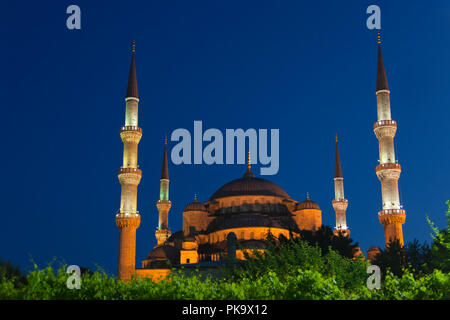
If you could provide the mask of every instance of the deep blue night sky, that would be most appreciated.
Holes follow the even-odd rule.
[[[120,186],[116,173],[122,163],[122,143],[118,131],[124,123],[126,89],[130,62],[130,42],[136,39],[136,61],[140,97],[139,124],[143,129],[143,137],[139,146],[139,164],[143,174],[138,195],[138,207],[143,217],[137,233],[137,267],[154,246],[158,212],[154,203],[158,198],[164,134],[183,127],[193,132],[193,120],[202,120],[204,129],[280,128],[280,169],[278,175],[265,177],[280,185],[294,199],[302,201],[308,191],[323,211],[323,223],[334,227],[335,217],[332,209],[335,135],[339,134],[346,197],[349,201],[347,219],[353,239],[359,243],[364,252],[372,245],[384,246],[384,232],[376,214],[381,209],[381,188],[375,173],[378,156],[378,142],[372,130],[376,117],[376,31],[366,29],[366,8],[373,3],[381,7],[383,52],[391,93],[392,118],[397,121],[396,152],[403,171],[399,181],[401,201],[407,213],[404,235],[406,240],[430,241],[430,230],[425,218],[427,214],[441,228],[445,222],[446,200],[450,199],[449,141],[450,101],[450,1],[445,1],[357,1],[124,1],[119,4],[109,1],[38,1],[26,4],[14,0],[3,3],[0,20],[0,34],[2,39],[0,87],[3,125],[2,157],[0,257],[25,267],[30,267],[30,255],[41,267],[54,257],[67,263],[90,267],[100,265],[109,273],[117,272],[118,232],[114,219],[120,203]],[[242,175],[246,168],[242,165],[175,165],[169,162],[171,208],[169,222],[172,232],[181,230],[183,209],[198,192],[200,201],[205,201],[223,184]],[[66,7],[72,4],[79,5],[82,13],[81,30],[73,31],[66,29]]]

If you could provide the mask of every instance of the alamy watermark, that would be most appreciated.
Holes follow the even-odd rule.
[[[66,19],[66,27],[70,30],[72,30],[77,29],[77,30],[81,29],[81,10],[79,6],[75,5],[71,5],[67,7],[66,12],[66,13],[71,15]]]
[[[366,25],[369,30],[377,29],[380,30],[381,28],[381,10],[379,6],[375,5],[371,5],[367,8],[366,13],[368,14],[372,14],[367,18],[366,23]]]
[[[193,136],[188,129],[180,128],[173,131],[170,137],[171,141],[179,142],[172,148],[171,155],[171,160],[175,165],[186,164],[234,164],[236,159],[236,164],[245,164],[247,159],[246,146],[246,141],[248,141],[248,147],[251,163],[266,166],[260,168],[260,175],[274,175],[278,173],[279,167],[279,129],[257,129],[250,128],[244,131],[243,129],[226,129],[224,134],[218,129],[214,128],[210,128],[203,132],[203,125],[202,121],[194,121],[194,125]],[[270,141],[270,156],[268,152],[269,145]],[[203,147],[204,141],[208,143]],[[237,152],[235,158],[235,148]]]
[[[79,266],[75,265],[71,265],[67,268],[66,273],[70,275],[66,281],[66,285],[68,289],[80,289],[81,287],[81,271]]]
[[[376,289],[380,289],[381,287],[381,271],[379,266],[375,265],[369,265],[367,269],[367,274],[371,274],[368,278],[366,282],[367,288],[371,290]]]

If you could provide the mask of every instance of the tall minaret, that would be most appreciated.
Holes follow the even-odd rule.
[[[135,270],[136,230],[139,226],[141,217],[137,209],[137,187],[141,179],[142,173],[137,164],[138,144],[142,136],[142,130],[138,125],[138,105],[139,101],[135,63],[135,45],[133,40],[131,63],[127,92],[125,100],[126,102],[125,125],[120,129],[120,135],[124,145],[123,158],[123,164],[119,170],[118,176],[121,186],[121,194],[120,211],[116,216],[116,224],[119,229],[119,245],[118,278],[122,280],[129,281]]]
[[[378,121],[374,125],[374,131],[379,143],[379,164],[376,168],[376,173],[381,183],[382,195],[382,209],[378,214],[380,223],[384,226],[385,232],[385,242],[387,246],[392,241],[398,239],[401,245],[403,245],[403,239],[402,226],[405,222],[406,214],[399,202],[398,180],[401,172],[401,166],[397,162],[395,157],[394,142],[394,138],[397,128],[397,122],[391,119],[390,98],[390,94],[382,54],[380,36],[378,33],[378,55],[377,78],[376,88]]]
[[[169,174],[168,170],[167,147],[167,136],[165,139],[162,168],[160,183],[160,197],[156,205],[159,212],[159,220],[158,227],[155,233],[155,236],[157,240],[157,246],[162,245],[170,237],[171,233],[168,227],[168,214],[171,207],[171,202],[169,199]]]
[[[336,134],[336,144],[335,167],[335,175],[334,180],[335,194],[335,198],[332,202],[332,204],[336,214],[336,226],[334,232],[335,235],[341,234],[347,237],[350,235],[350,230],[347,226],[346,221],[346,212],[348,205],[348,200],[344,196],[344,192],[343,177],[338,147],[338,139]]]

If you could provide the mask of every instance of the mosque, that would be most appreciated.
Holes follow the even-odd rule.
[[[169,228],[168,218],[171,205],[169,198],[169,171],[167,153],[167,139],[164,146],[160,186],[160,194],[156,206],[159,213],[159,219],[155,236],[158,243],[141,262],[141,268],[135,267],[136,231],[140,224],[141,217],[137,208],[137,189],[142,176],[137,160],[139,142],[142,136],[142,130],[138,125],[138,110],[139,98],[136,73],[134,42],[126,98],[125,124],[120,130],[120,136],[124,144],[123,155],[123,164],[117,173],[121,187],[120,211],[116,215],[115,221],[119,231],[118,278],[127,281],[134,275],[159,279],[169,274],[173,266],[199,266],[219,261],[225,255],[232,255],[239,259],[244,259],[244,250],[252,248],[264,250],[264,241],[269,233],[276,237],[283,235],[288,238],[298,236],[301,230],[316,230],[322,226],[322,212],[318,204],[311,200],[308,194],[305,200],[299,201],[291,198],[288,193],[275,183],[257,176],[252,172],[249,158],[246,169],[242,176],[223,185],[205,202],[199,202],[196,198],[184,208],[183,215],[183,230],[172,233]],[[397,124],[391,117],[389,89],[382,55],[380,39],[378,37],[378,59],[376,89],[378,118],[373,127],[374,132],[379,142],[379,163],[376,167],[376,174],[381,183],[382,208],[378,213],[379,220],[385,231],[385,244],[397,239],[403,244],[402,226],[405,221],[406,214],[399,201],[398,184],[401,168],[395,158],[394,141]],[[332,203],[336,216],[335,235],[350,236],[350,230],[346,222],[346,213],[348,202],[344,195],[343,175],[336,136],[335,173],[334,177],[335,195]],[[239,244],[239,249],[231,253],[229,244],[232,240]],[[368,250],[369,258],[377,252],[378,248],[373,247]]]

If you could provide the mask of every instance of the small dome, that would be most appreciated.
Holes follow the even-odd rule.
[[[167,259],[171,261],[176,260],[179,255],[179,251],[174,247],[170,245],[163,245],[154,249],[148,254],[146,259]]]
[[[207,210],[204,204],[198,201],[196,195],[194,201],[190,203],[185,207],[184,212],[191,211],[204,211],[206,212]]]
[[[307,193],[307,199],[297,204],[296,209],[296,211],[306,209],[315,209],[320,210],[318,204],[313,201],[309,199],[309,193]]]

